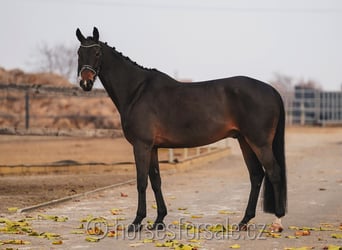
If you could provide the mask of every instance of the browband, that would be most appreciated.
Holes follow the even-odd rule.
[[[102,47],[98,44],[84,45],[81,44],[80,47],[88,48],[93,47],[100,47],[100,48]]]

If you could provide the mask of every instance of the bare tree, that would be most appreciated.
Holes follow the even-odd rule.
[[[288,95],[288,93],[292,92],[294,87],[294,81],[292,77],[284,75],[277,73],[274,74],[274,79],[272,80],[271,81],[272,86],[276,88],[283,97]]]
[[[36,70],[44,72],[60,74],[72,82],[74,82],[76,78],[77,62],[77,54],[76,56],[77,47],[76,45],[68,46],[64,44],[58,44],[54,46],[51,46],[46,43],[42,43],[37,49],[37,61],[33,64],[35,64]]]
[[[306,81],[302,79],[303,80],[297,81],[299,82],[295,85],[297,86],[308,89],[313,89],[322,90],[322,88],[320,84],[314,80],[309,79],[309,80]]]

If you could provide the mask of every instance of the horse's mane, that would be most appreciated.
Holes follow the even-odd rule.
[[[123,55],[122,52],[117,51],[115,47],[112,47],[112,50],[121,57],[125,60],[128,61],[134,65],[144,70],[153,71],[157,70],[154,68],[148,68],[143,66],[132,60],[127,56]]]
[[[132,60],[127,56],[123,55],[123,53],[118,51],[115,47],[110,47],[107,43],[106,41],[105,43],[102,43],[105,45],[111,48],[113,53],[116,55],[117,55],[125,61],[127,61],[135,66],[136,66],[141,69],[149,71],[157,71],[157,69],[153,68],[148,68],[143,66]]]

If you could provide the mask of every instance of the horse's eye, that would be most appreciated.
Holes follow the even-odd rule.
[[[96,57],[98,57],[100,56],[100,51],[96,51],[96,55],[95,53]]]

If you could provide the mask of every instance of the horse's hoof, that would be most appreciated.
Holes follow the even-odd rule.
[[[154,224],[147,227],[149,231],[150,230],[164,230],[166,226],[165,226],[164,222],[157,222],[159,223],[154,223]]]
[[[142,230],[143,225],[141,224],[130,224],[128,227],[127,231],[130,232],[137,232]]]
[[[247,231],[248,227],[247,223],[239,223],[238,227],[238,231]]]
[[[269,229],[272,233],[280,233],[282,232],[284,228],[283,228],[282,224],[278,223],[274,223],[276,222],[272,223],[272,224]]]

